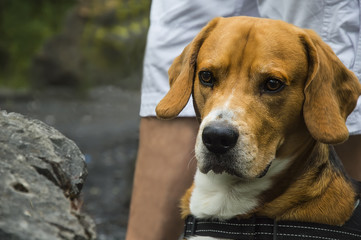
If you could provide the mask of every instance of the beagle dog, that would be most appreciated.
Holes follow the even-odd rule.
[[[200,125],[195,148],[197,169],[193,184],[181,201],[182,216],[193,215],[198,218],[225,220],[236,217],[263,216],[278,220],[290,220],[311,222],[334,225],[343,225],[352,215],[357,197],[357,193],[351,181],[346,175],[336,158],[331,157],[334,153],[330,145],[342,143],[348,138],[348,131],[344,122],[354,108],[361,91],[361,85],[355,75],[344,66],[331,49],[314,31],[303,29],[281,21],[248,17],[233,17],[229,18],[217,18],[208,23],[194,39],[174,61],[169,70],[170,90],[157,106],[156,110],[158,118],[169,119],[176,117],[184,107],[192,94],[195,109]],[[194,236],[191,240],[204,239]]]

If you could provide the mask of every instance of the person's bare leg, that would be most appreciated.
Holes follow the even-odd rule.
[[[350,176],[356,180],[361,181],[361,135],[352,135],[354,136],[350,136],[348,140],[344,143],[340,145],[336,145],[335,147],[336,151],[343,163],[346,170],[350,175]]]
[[[198,128],[198,123],[195,118],[179,118],[168,121],[164,121],[153,118],[142,118],[140,125],[140,139],[135,173],[134,182],[126,240],[176,240],[181,234],[183,226],[183,222],[180,217],[179,204],[180,199],[192,182],[196,164],[194,157],[194,149],[196,136]]]

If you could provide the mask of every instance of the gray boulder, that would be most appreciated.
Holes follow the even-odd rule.
[[[80,240],[95,239],[95,226],[93,221],[86,215],[80,212],[81,203],[78,198],[87,173],[84,157],[74,142],[68,139],[56,130],[37,120],[29,119],[19,114],[0,111],[0,236],[0,240],[46,240],[69,239]]]

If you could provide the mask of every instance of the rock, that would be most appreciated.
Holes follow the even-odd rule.
[[[19,114],[0,111],[0,197],[1,201],[0,208],[0,240],[46,240],[69,239],[80,240],[95,239],[94,223],[90,218],[79,210],[79,195],[87,174],[86,166],[83,155],[73,141],[69,140],[56,130],[37,120],[29,119]]]

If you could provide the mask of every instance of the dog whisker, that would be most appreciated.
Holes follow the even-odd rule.
[[[195,150],[192,150],[191,154],[192,156],[188,162],[187,167],[187,169],[190,169],[191,168],[191,164],[196,163]]]

